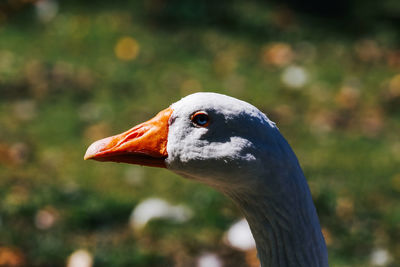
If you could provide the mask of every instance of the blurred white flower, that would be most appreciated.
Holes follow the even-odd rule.
[[[223,265],[222,261],[221,260],[216,254],[212,253],[206,253],[198,258],[196,267],[222,267]]]
[[[230,246],[240,250],[250,250],[255,248],[255,241],[252,234],[249,226],[247,221],[243,218],[232,225],[229,229],[226,234],[226,241]]]
[[[86,250],[81,249],[73,252],[69,257],[67,263],[67,267],[91,267],[93,264],[93,256]]]
[[[48,22],[55,18],[58,12],[59,6],[57,1],[53,0],[41,0],[35,3],[36,12],[38,19],[42,22]]]
[[[308,81],[309,77],[308,73],[303,67],[297,66],[290,66],[286,68],[285,68],[283,72],[281,77],[281,81],[287,86],[293,88],[299,88],[304,86]]]
[[[173,221],[182,223],[188,221],[192,216],[192,211],[188,208],[182,205],[172,205],[162,199],[156,198],[151,198],[143,201],[136,206],[132,213],[130,217],[130,222],[131,226],[135,229],[140,229],[144,227],[150,220],[157,218],[161,218],[168,219]]]
[[[371,264],[374,266],[384,266],[388,264],[390,260],[391,257],[389,253],[386,249],[380,248],[376,248],[371,254]]]

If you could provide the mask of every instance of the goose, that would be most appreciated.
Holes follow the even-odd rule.
[[[186,178],[192,179],[211,186],[233,200],[242,212],[248,222],[256,243],[257,252],[262,267],[328,267],[327,250],[317,214],[308,185],[297,159],[289,144],[280,133],[275,123],[253,105],[229,96],[210,92],[202,92],[188,95],[157,114],[155,117],[120,134],[96,141],[88,147],[84,159],[127,163],[148,166],[166,168]]]

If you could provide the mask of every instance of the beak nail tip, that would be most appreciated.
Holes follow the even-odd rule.
[[[100,140],[93,143],[88,147],[86,152],[84,156],[84,160],[92,159],[95,158],[98,153],[104,148],[104,144],[103,140]]]

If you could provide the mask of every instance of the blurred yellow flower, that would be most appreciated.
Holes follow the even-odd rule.
[[[134,39],[130,37],[124,37],[120,39],[119,39],[116,45],[114,50],[117,58],[121,60],[126,61],[134,60],[137,56],[139,52],[139,46],[138,42]]]

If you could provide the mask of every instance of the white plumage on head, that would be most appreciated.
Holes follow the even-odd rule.
[[[294,153],[275,125],[265,114],[249,103],[224,95],[213,93],[197,93],[188,96],[173,104],[167,109],[159,113],[155,118],[120,135],[101,140],[92,145],[95,149],[89,148],[85,159],[91,158],[103,161],[115,161],[161,167],[165,167],[183,176],[210,185],[233,199],[240,208],[248,221],[255,240],[262,267],[287,267],[291,266],[318,267],[328,267],[327,253],[319,222],[309,189],[300,166]]]

